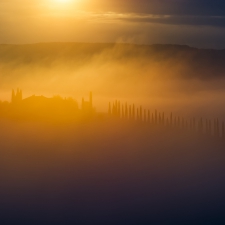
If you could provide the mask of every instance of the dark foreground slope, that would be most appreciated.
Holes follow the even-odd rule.
[[[225,220],[224,212],[225,206],[225,183],[224,179],[225,167],[225,140],[216,139],[165,127],[157,127],[123,122],[108,121],[88,122],[69,127],[43,124],[1,121],[0,134],[0,198],[1,224],[136,224],[224,224]]]

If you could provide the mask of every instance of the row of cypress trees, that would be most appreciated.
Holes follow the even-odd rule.
[[[123,104],[119,101],[109,102],[108,113],[110,117],[119,118],[129,120],[138,121],[146,123],[149,123],[153,125],[161,125],[186,129],[209,135],[225,138],[225,126],[224,122],[220,122],[218,118],[213,120],[200,118],[200,119],[195,118],[187,119],[183,117],[178,116],[174,116],[172,112],[167,118],[164,112],[158,112],[157,110],[151,111],[149,109],[145,109],[141,106],[137,107],[133,104],[129,104],[127,103]]]

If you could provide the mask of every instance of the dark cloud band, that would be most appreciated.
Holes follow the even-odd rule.
[[[98,5],[99,9],[106,10],[125,12],[140,13],[157,14],[181,15],[185,15],[218,16],[225,16],[225,2],[222,0],[107,0],[109,1],[103,0],[91,0],[92,3]]]
[[[118,19],[130,22],[143,23],[157,23],[166,24],[183,25],[202,26],[224,27],[225,27],[225,17],[219,16],[173,16],[175,15],[168,16],[164,16],[140,15],[134,15],[132,16],[124,17],[118,18]]]

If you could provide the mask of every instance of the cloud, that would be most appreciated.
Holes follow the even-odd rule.
[[[184,15],[207,16],[225,16],[225,10],[224,12],[225,2],[222,0],[85,0],[79,1],[71,1],[71,8],[74,10],[81,8],[86,11],[110,12],[125,13],[143,13],[161,15]],[[6,0],[1,0],[0,5],[0,13],[7,11],[22,12],[26,11],[31,13],[35,10],[45,7],[48,7],[48,9],[57,7],[56,0]]]
[[[93,5],[100,10],[112,11],[121,12],[146,13],[151,14],[158,14],[181,15],[207,15],[213,16],[218,15],[222,16],[225,15],[224,9],[225,5],[224,1],[220,0],[107,0],[109,1],[101,0],[90,0],[90,4]]]
[[[224,3],[218,0],[213,1],[191,0],[138,0],[140,1],[132,0],[86,0],[82,1],[83,7],[76,7],[75,0],[71,7],[64,8],[57,7],[53,4],[53,0],[32,0],[34,1],[23,0],[24,4],[20,4],[22,0],[2,0],[0,3],[0,43],[23,43],[46,42],[53,42],[57,41],[66,42],[125,42],[143,44],[165,43],[178,44],[184,44],[197,47],[212,48],[225,48],[225,13],[222,11]]]
[[[98,21],[111,21],[120,20],[129,22],[142,23],[154,23],[167,24],[182,25],[203,26],[225,27],[225,16],[196,16],[188,15],[190,16],[169,15],[165,15],[145,14],[123,13],[115,13],[109,12],[111,13],[95,13],[89,14],[89,18]]]

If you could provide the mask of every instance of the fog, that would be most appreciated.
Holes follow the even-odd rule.
[[[111,120],[81,123],[74,126],[47,125],[42,123],[26,122],[5,122],[1,120],[1,135],[0,139],[1,159],[1,168],[0,172],[1,182],[0,194],[1,198],[1,210],[4,215],[0,220],[4,221],[30,223],[34,224],[49,223],[59,224],[63,223],[100,224],[112,224],[119,223],[138,224],[141,220],[143,224],[152,223],[156,224],[167,223],[179,224],[181,223],[192,224],[197,221],[204,222],[219,222],[224,220],[224,167],[224,140],[193,132],[186,131],[176,128],[142,124],[124,121]]]
[[[224,222],[225,184],[224,180],[225,162],[225,128],[223,123],[225,110],[223,85],[225,68],[223,64],[225,56],[225,51],[196,49],[185,46],[160,45],[144,46],[122,44],[46,43],[31,45],[0,45],[0,60],[0,180],[0,209],[3,215],[1,219],[2,223],[43,224],[197,224],[208,224]],[[11,100],[11,90],[18,87],[23,90],[23,100],[19,89],[19,99],[13,95]],[[86,99],[90,96],[89,102],[81,101],[82,97]],[[77,101],[63,98],[71,97]],[[91,90],[93,94],[93,109],[92,100]]]
[[[96,108],[100,111],[107,111],[108,102],[116,99],[127,102],[144,105],[149,108],[155,108],[166,111],[176,111],[183,114],[186,113],[194,114],[199,110],[204,114],[207,108],[208,116],[220,116],[224,111],[223,103],[224,93],[224,76],[225,68],[223,64],[225,53],[223,50],[204,50],[192,48],[185,46],[162,45],[144,46],[140,45],[118,44],[47,43],[45,44],[23,45],[1,45],[0,61],[1,97],[2,100],[10,100],[12,88],[22,88],[24,98],[34,94],[48,96],[59,95],[63,97],[73,97],[79,102],[83,96],[87,96],[90,90],[93,92]]]

